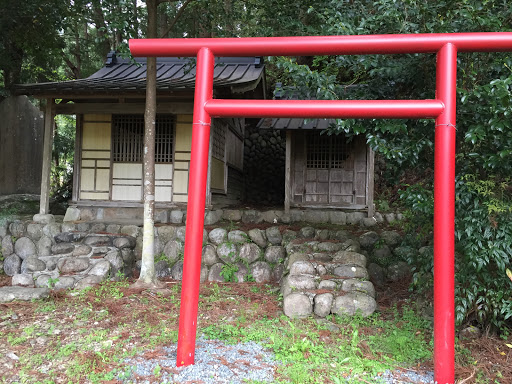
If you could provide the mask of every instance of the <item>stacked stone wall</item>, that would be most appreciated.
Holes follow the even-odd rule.
[[[54,222],[45,223],[14,221],[0,224],[1,255],[3,260],[0,264],[3,270],[7,275],[12,276],[12,285],[16,285],[28,287],[81,288],[97,284],[107,279],[117,279],[127,276],[131,276],[135,263],[135,257],[136,237],[121,233],[121,225],[110,225],[108,233],[105,225],[94,226],[88,225],[62,224]]]
[[[284,185],[285,151],[286,143],[283,131],[268,129],[260,129],[255,127],[247,126],[245,132],[244,163],[245,185],[245,202],[260,206],[265,205],[282,205],[284,201]]]
[[[375,286],[382,286],[388,281],[400,281],[410,274],[409,266],[403,261],[416,249],[401,247],[402,237],[395,231],[369,231],[357,236],[343,229],[320,229],[307,225],[299,229],[274,225],[265,229],[255,228],[246,231],[216,227],[204,229],[201,274],[201,281],[280,283],[285,314],[291,317],[326,316],[332,313],[352,315],[359,311],[366,316],[376,311]],[[4,260],[1,266],[6,273],[13,277],[12,284],[29,287],[82,288],[110,279],[131,276],[132,271],[140,270],[140,261],[142,253],[142,230],[139,226],[98,223],[45,223],[14,221],[0,224],[0,241]],[[182,280],[185,236],[185,225],[163,225],[155,227],[155,269],[158,277]],[[420,252],[429,252],[424,248]]]
[[[245,282],[252,281],[260,283],[280,282],[283,272],[283,263],[286,256],[286,251],[279,236],[274,237],[266,235],[274,233],[276,229],[253,229],[247,232],[236,230],[228,230],[224,228],[215,228],[209,231],[204,230],[202,258],[201,281],[224,282],[228,281],[237,282]],[[156,266],[156,273],[158,277],[170,277],[176,280],[181,280],[183,273],[183,253],[185,237],[185,227],[162,226],[157,228],[157,234],[156,245],[157,249]]]
[[[330,209],[291,209],[288,214],[282,209],[259,210],[251,209],[213,209],[205,212],[205,225],[212,226],[222,221],[241,222],[245,224],[258,224],[262,223],[279,224],[305,223],[318,224],[355,225],[366,227],[372,227],[380,223],[392,223],[403,218],[403,214],[391,212],[382,214],[376,211],[373,217],[368,217],[367,212],[357,211],[345,211]],[[70,206],[67,211],[63,222],[92,222],[99,221],[104,222],[139,218],[142,217],[142,208],[119,208]],[[155,214],[155,223],[160,224],[184,224],[186,220],[186,209],[176,208],[163,209],[157,208]]]

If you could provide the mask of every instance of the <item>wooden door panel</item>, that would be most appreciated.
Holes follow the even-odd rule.
[[[305,180],[305,156],[304,145],[303,132],[293,132],[292,138],[291,151],[292,162],[291,167],[291,182],[292,186],[293,202],[299,204],[304,202]]]
[[[327,169],[322,169],[317,171],[317,181],[320,183],[328,183],[329,181],[329,172],[331,172]]]
[[[305,138],[303,133],[294,145],[295,153],[301,160],[294,163],[299,164],[303,173],[295,172],[294,176],[300,179],[300,175],[304,175],[302,192],[304,197],[303,201],[307,203],[351,205],[366,205],[367,175],[367,146],[363,137],[357,137],[351,142],[346,142],[341,138],[333,138],[323,141],[311,133],[307,133]],[[301,192],[299,184],[294,184],[294,201],[299,201],[298,196]]]
[[[329,183],[327,182],[317,182],[316,187],[316,192],[322,194],[326,194],[326,196],[329,192]]]
[[[342,183],[340,182],[333,182],[331,181],[329,189],[331,195],[340,195],[342,192]]]
[[[330,181],[333,183],[341,182],[343,179],[343,171],[340,169],[333,169],[331,170]]]
[[[306,194],[312,194],[316,193],[316,182],[306,182],[305,186],[305,190]]]
[[[294,195],[302,195],[304,190],[304,175],[302,170],[300,171],[296,171],[293,173],[294,177],[293,190]]]

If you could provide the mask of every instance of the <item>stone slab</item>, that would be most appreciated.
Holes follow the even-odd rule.
[[[15,286],[10,287],[0,287],[0,302],[9,302],[15,300],[26,301],[30,301],[34,299],[44,299],[49,297],[50,290],[47,288],[30,288]]]
[[[55,222],[55,218],[54,215],[50,214],[35,214],[33,217],[33,221],[38,222],[36,223],[48,224],[53,223]]]

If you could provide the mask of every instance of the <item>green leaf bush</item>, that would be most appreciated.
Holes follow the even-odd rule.
[[[456,185],[455,223],[456,257],[456,320],[458,324],[472,322],[487,330],[505,330],[509,328],[512,315],[512,283],[505,272],[511,263],[512,249],[512,203],[509,186],[509,180],[492,177],[480,180],[478,175],[468,174],[457,178]],[[431,241],[433,213],[432,190],[415,185],[401,192],[402,201],[409,207],[408,231],[416,235],[408,238],[418,247]],[[412,254],[409,260],[414,269],[414,287],[425,289],[432,288],[433,254],[426,258],[424,253]]]
[[[503,329],[507,327],[507,322],[512,316],[512,282],[507,278],[506,270],[509,265],[512,252],[512,204],[506,189],[509,183],[496,181],[496,179],[478,180],[475,175],[467,175],[457,182],[456,219],[455,225],[456,247],[458,252],[456,278],[456,316],[458,322],[474,320],[484,327],[496,329]]]

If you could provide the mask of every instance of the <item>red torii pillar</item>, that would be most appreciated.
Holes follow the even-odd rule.
[[[512,33],[506,32],[483,33],[337,36],[250,38],[181,39],[152,39],[130,40],[130,50],[134,56],[179,57],[197,57],[196,78],[186,231],[184,268],[181,301],[178,343],[177,366],[194,364],[194,360],[204,219],[210,126],[212,117],[287,117],[310,118],[435,118],[434,253],[434,349],[435,379],[439,384],[454,383],[454,237],[456,80],[457,52],[487,52],[512,51]],[[213,100],[213,72],[215,56],[283,56],[373,54],[400,54],[405,53],[437,53],[436,100],[360,100],[325,101],[321,100]]]

